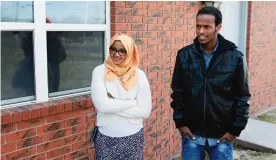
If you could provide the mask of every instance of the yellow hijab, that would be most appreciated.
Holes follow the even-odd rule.
[[[127,52],[125,61],[119,65],[115,65],[109,55],[107,61],[106,59],[104,63],[106,68],[105,73],[104,79],[107,81],[110,81],[118,79],[123,88],[127,91],[133,87],[137,84],[137,77],[136,68],[138,67],[139,63],[139,59],[138,50],[133,38],[127,35],[123,34],[116,34],[116,35],[112,37],[109,47],[111,47],[115,40],[120,40]]]

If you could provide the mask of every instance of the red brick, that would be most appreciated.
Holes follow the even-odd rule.
[[[131,8],[143,8],[143,2],[127,1],[126,2],[126,7]]]
[[[93,105],[92,100],[93,99],[89,99],[88,101],[87,99],[87,106],[92,106]]]
[[[25,149],[21,150],[20,150],[10,153],[9,152],[6,156],[6,160],[15,160],[20,159],[36,154],[36,147],[32,147],[28,148]]]
[[[22,159],[25,160],[43,160],[47,159],[47,154],[45,153],[41,153],[43,154],[39,154],[32,156],[28,158]]]
[[[70,117],[67,118],[79,117],[85,115],[89,113],[91,113],[91,109],[90,111],[91,107],[88,108],[84,108],[80,110],[76,110],[72,112],[71,112],[70,116],[71,115]]]
[[[57,112],[60,113],[64,112],[65,111],[65,107],[64,104],[58,104],[57,107]]]
[[[55,122],[63,120],[68,119],[71,117],[71,113],[69,112],[65,112],[63,113],[56,114],[54,115],[50,115],[46,117],[46,120],[48,123]]]
[[[172,50],[177,50],[183,48],[184,46],[180,44],[172,44],[171,47]]]
[[[176,41],[175,42],[179,44],[185,44],[186,42],[186,38],[184,38],[179,37],[175,38]]]
[[[65,112],[68,111],[72,110],[72,102],[68,101],[70,100],[65,99],[64,98],[62,102],[65,106]]]
[[[37,131],[36,132],[36,128],[33,128],[29,129],[23,130],[13,133],[6,134],[6,141],[8,142],[19,141],[17,140],[28,138],[36,135]]]
[[[15,151],[16,149],[16,142],[11,142],[13,143],[9,143],[2,145],[1,146],[1,154],[3,154]]]
[[[78,150],[88,147],[88,143],[87,142],[89,141],[86,140],[84,141],[83,141],[72,144],[72,150],[75,150],[73,151]]]
[[[82,124],[86,123],[86,115],[80,117],[76,117],[65,121],[65,127],[67,128],[68,127],[72,127],[73,126]]]
[[[157,32],[155,31],[146,31],[144,32],[143,33],[143,38],[156,38],[157,36]]]
[[[17,122],[22,121],[23,115],[22,116],[22,111],[17,107],[13,108],[9,108],[9,110],[12,114],[12,122]]]
[[[59,157],[52,159],[54,160],[65,160],[64,157],[65,156],[61,156]]]
[[[22,120],[27,120],[31,119],[31,108],[28,106],[21,106],[16,108],[20,109],[22,112]]]
[[[154,10],[148,10],[147,14],[149,18],[150,17],[162,17],[162,11]]]
[[[172,5],[172,11],[175,12],[183,12],[183,7],[181,6],[176,5]]]
[[[91,159],[95,159],[95,149],[88,149],[88,154],[90,158],[91,156]]]
[[[163,28],[164,31],[171,31],[175,30],[175,25],[167,24],[168,25],[164,25]]]
[[[147,44],[147,39],[137,38],[133,39],[135,40],[136,45],[144,45]],[[139,55],[141,59],[140,53],[142,52],[141,50],[141,52],[139,51]],[[136,46],[138,47],[140,46]],[[137,49],[139,50],[139,48]]]
[[[1,145],[5,143],[6,143],[5,136],[6,135],[1,134]]]
[[[5,109],[1,110],[1,112],[2,124],[8,124],[12,122],[12,114],[9,110],[8,112],[8,109]]]
[[[153,51],[157,51],[157,46],[155,45],[143,45],[143,51],[146,52]]]
[[[195,19],[196,17],[197,16],[193,13],[188,13],[187,16],[188,19]]]
[[[110,1],[110,6],[113,7],[117,7],[124,8],[125,6],[125,2],[123,1]]]
[[[17,141],[17,148],[18,150],[24,148],[39,144],[43,143],[44,141],[45,143],[45,135],[40,135],[38,136],[37,136],[29,138],[22,140]]]
[[[78,142],[83,141],[86,139],[86,133],[79,133],[81,134],[72,135],[64,138],[64,141],[66,145],[67,145]]]
[[[159,4],[158,6],[158,10],[167,11],[172,11],[172,6],[168,4]]]
[[[157,10],[158,8],[158,4],[155,2],[143,2],[143,7],[144,9],[153,10]]]
[[[87,153],[87,149],[84,149],[77,151],[70,154],[65,155],[65,159],[68,160],[73,159],[77,159],[77,158],[85,156]]]
[[[40,116],[43,117],[48,115],[49,113],[49,107],[45,106],[44,106],[40,108]]]
[[[78,133],[85,132],[87,124],[79,124],[79,125],[72,127],[72,134],[77,134]]]
[[[64,146],[64,147],[52,150],[48,152],[47,153],[47,159],[51,159],[57,157],[58,157],[71,152],[71,146]]]
[[[164,37],[165,38],[173,36],[172,35],[172,31],[162,31],[158,32],[158,37]]]
[[[161,31],[162,29],[162,25],[158,24],[148,24],[148,30],[151,31]]]
[[[158,45],[158,51],[169,51],[170,49],[170,44],[162,44]],[[165,64],[163,63],[161,63],[161,64]],[[166,64],[168,64],[167,62]],[[159,64],[160,64],[160,63],[159,63]]]
[[[18,122],[17,125],[17,129],[20,130],[21,130],[37,126],[45,124],[45,117],[40,117],[38,118],[32,119],[24,121]]]
[[[151,72],[149,73],[148,74],[148,78],[151,79],[156,79],[158,76],[157,72]]]
[[[87,117],[87,122],[95,122],[96,118],[97,115],[94,113],[90,114],[88,114]]]
[[[149,45],[153,45],[154,43],[154,45],[159,44],[163,41],[162,40],[161,38],[148,38],[148,41],[147,41]]]
[[[60,121],[62,122],[57,122],[41,126],[37,128],[37,131],[38,135],[53,131],[59,130],[64,128],[64,121]]]
[[[176,12],[175,14],[175,18],[178,19],[187,19],[187,14],[182,12]],[[173,16],[173,18],[174,18],[174,17]]]
[[[188,2],[189,3],[190,2],[180,1],[176,1],[176,5],[181,6],[186,6]]]
[[[126,23],[143,23],[143,18],[145,17],[137,16],[127,16],[125,17],[126,19]],[[119,21],[114,21],[117,22]]]
[[[111,24],[111,30],[118,31],[116,30],[120,31],[131,30],[131,24]]]
[[[124,15],[131,16],[131,9],[129,8],[111,8],[111,15]]]
[[[188,30],[188,26],[184,25],[176,25],[176,30],[179,31],[187,32]]]
[[[160,17],[162,18],[158,18],[158,24],[172,24],[172,18],[164,17],[166,18]]]
[[[179,38],[183,38],[183,31],[173,31],[172,33],[172,37]]]
[[[187,20],[185,20],[176,18],[172,18],[172,24],[176,25],[179,24],[183,25],[185,23],[183,22]]]
[[[59,130],[47,133],[46,134],[46,140],[49,141],[50,141],[62,138],[66,136],[68,136],[72,134],[72,128],[68,128],[60,130]]]
[[[176,13],[175,12],[163,11],[163,17],[165,17],[176,18]]]
[[[157,24],[157,17],[143,17],[143,23],[146,24]]]
[[[37,107],[39,108],[32,108],[32,112],[31,115],[32,113],[32,118],[37,118],[41,116],[40,111],[41,108]]]
[[[5,124],[1,125],[1,134],[6,134],[7,133],[14,132],[16,130],[16,126],[15,123],[11,123],[9,124]]]
[[[50,150],[57,148],[64,145],[65,144],[64,139],[57,139],[59,140],[49,141],[43,144],[37,145],[37,149],[38,153],[39,153]]]
[[[175,42],[175,38],[172,38],[168,37],[166,38],[162,38],[162,43],[165,44],[174,44]]]
[[[137,24],[139,23],[135,24],[132,24],[132,31],[136,30],[137,31],[143,31],[147,30],[147,24],[141,24],[143,23]]]
[[[147,16],[147,10],[143,9],[141,9],[133,8],[132,11],[132,16],[144,16],[142,17]]]

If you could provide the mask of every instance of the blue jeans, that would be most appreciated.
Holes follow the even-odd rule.
[[[182,160],[204,160],[205,156],[205,151],[207,151],[209,155],[210,160],[233,160],[233,144],[225,141],[223,141],[216,145],[215,146],[201,145],[196,142],[197,140],[198,139],[193,140],[186,136],[185,136],[183,137],[182,138]]]

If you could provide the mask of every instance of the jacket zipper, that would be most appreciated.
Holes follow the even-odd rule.
[[[206,109],[206,91],[207,77],[207,71],[205,59],[196,51],[197,53],[200,57],[204,63],[203,65],[205,66],[203,66],[204,70],[204,84],[205,82],[204,86],[204,90],[205,88],[204,93],[204,124],[203,122],[204,128],[204,137],[206,137],[206,132],[205,134],[206,126],[205,128],[206,115],[205,117]]]
[[[215,64],[217,64],[223,59],[227,56],[229,55],[230,51],[226,52],[225,55],[216,62],[209,71],[207,75],[207,71],[206,64],[204,57],[203,59],[202,56],[196,51],[197,53],[204,62],[204,69],[205,69],[204,71],[205,75],[204,80],[205,78],[204,82],[205,80],[204,84],[205,82],[204,89],[205,89],[204,92],[204,138],[206,138],[206,130],[205,132],[206,128],[205,122],[206,120],[206,96],[207,92],[206,94],[207,84],[207,77],[212,69],[215,68],[213,67],[217,65]]]

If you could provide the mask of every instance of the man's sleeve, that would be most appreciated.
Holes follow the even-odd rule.
[[[171,106],[173,110],[173,119],[176,125],[176,128],[179,128],[185,126],[184,116],[182,111],[184,106],[184,95],[183,88],[182,84],[184,83],[181,77],[182,72],[181,63],[181,53],[179,50],[176,59],[176,61],[174,71],[173,73],[171,86],[172,90],[171,98],[172,98]]]
[[[246,61],[244,56],[240,56],[238,59],[238,65],[235,71],[235,78],[233,84],[237,84],[234,86],[235,90],[235,99],[233,109],[233,119],[232,123],[229,128],[228,132],[233,135],[235,136],[239,136],[241,132],[245,127],[247,123],[249,116],[249,101],[251,97],[250,90],[249,92],[248,75],[248,70]]]

